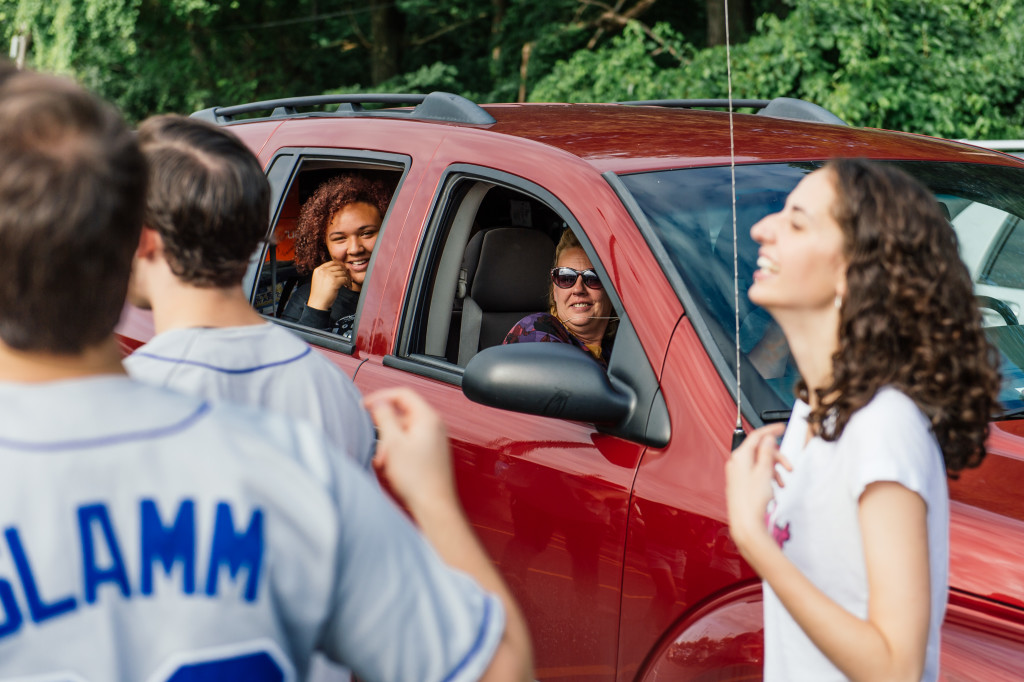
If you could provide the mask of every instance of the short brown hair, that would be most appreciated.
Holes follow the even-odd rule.
[[[139,142],[149,164],[151,176],[145,211],[145,224],[161,234],[168,263],[174,275],[183,281],[200,287],[225,287],[238,284],[243,277],[251,256],[268,231],[270,191],[269,183],[257,159],[249,149],[231,133],[206,122],[175,115],[164,115],[149,118],[139,126]]]
[[[331,218],[340,210],[351,203],[365,203],[375,207],[383,220],[391,198],[391,190],[383,181],[369,178],[359,173],[346,173],[324,181],[303,205],[299,215],[295,245],[295,263],[299,272],[308,273],[331,259],[326,247],[326,231]]]
[[[133,254],[138,244],[147,174],[145,163],[134,137],[118,111],[68,79],[25,72],[7,76],[0,87],[0,270],[0,339],[12,349],[75,354],[110,337],[124,305]]]

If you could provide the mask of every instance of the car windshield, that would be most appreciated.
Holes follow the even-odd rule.
[[[963,163],[892,161],[931,187],[959,237],[961,255],[972,275],[987,334],[1001,352],[1003,382],[1000,398],[1006,415],[1024,414],[1024,327],[1020,319],[1024,296],[1024,169]],[[736,351],[731,169],[727,166],[659,171],[624,175],[620,178],[644,214],[662,264],[717,366],[729,377],[735,374]],[[739,343],[743,398],[764,422],[787,418],[794,399],[793,388],[798,376],[782,335],[771,316],[750,302],[746,294],[756,268],[757,244],[750,238],[750,226],[767,214],[781,210],[788,194],[802,178],[824,162],[742,165],[735,167],[739,287]]]

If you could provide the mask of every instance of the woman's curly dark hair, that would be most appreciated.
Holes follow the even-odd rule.
[[[911,397],[928,418],[945,460],[947,474],[954,478],[961,469],[978,466],[986,455],[985,444],[1000,385],[997,352],[984,335],[969,273],[958,255],[957,236],[928,189],[898,168],[858,159],[836,159],[827,164],[837,196],[833,214],[844,234],[844,254],[847,260],[847,294],[840,308],[839,349],[833,357],[833,383],[818,390],[818,404],[809,417],[812,425],[826,440],[837,440],[853,414],[869,402],[881,387],[891,385]],[[807,386],[802,380],[797,386],[798,396],[807,401]]]
[[[331,259],[327,249],[325,237],[328,224],[336,212],[353,203],[365,203],[377,208],[383,219],[391,199],[392,189],[383,181],[369,178],[358,173],[349,173],[333,177],[323,182],[303,205],[299,214],[295,244],[295,264],[299,273],[307,274]]]

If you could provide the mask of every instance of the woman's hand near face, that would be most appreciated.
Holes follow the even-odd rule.
[[[311,290],[307,303],[308,307],[320,310],[330,310],[340,289],[349,286],[351,282],[350,274],[345,266],[332,260],[317,267],[312,273]]]

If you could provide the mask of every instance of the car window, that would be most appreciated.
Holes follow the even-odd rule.
[[[619,178],[642,212],[649,238],[656,242],[670,280],[677,283],[677,292],[720,370],[733,375],[736,363],[736,308],[733,302],[738,298],[740,361],[744,397],[762,420],[785,419],[794,400],[793,387],[799,375],[780,331],[768,313],[749,302],[746,293],[756,268],[757,246],[750,237],[750,228],[759,218],[781,209],[788,194],[803,176],[822,165],[818,162],[736,166],[736,180],[738,296],[734,292],[731,172],[729,166],[626,174]],[[1024,213],[1024,170],[1010,167],[928,162],[892,162],[930,186],[957,232],[963,258],[974,280],[987,334],[1001,352],[1003,379],[1002,401],[1007,411],[1024,410],[1024,330],[1019,315],[1024,298],[1024,230],[1020,229]]]
[[[298,233],[300,211],[319,186],[335,177],[354,174],[379,183],[394,197],[406,166],[395,159],[341,158],[317,154],[296,155],[292,172],[286,176],[286,184],[275,194],[281,197],[274,213],[270,238],[264,249],[253,288],[251,302],[260,313],[274,320],[285,320],[319,336],[317,343],[332,345],[331,337],[351,345],[358,318],[357,313],[339,320],[327,319],[325,324],[312,324],[301,318],[312,275],[309,268],[296,261],[295,245]],[[353,303],[359,300],[359,293],[353,292],[348,296]],[[388,215],[384,214],[380,232],[386,228]],[[369,264],[371,270],[374,261],[371,254]],[[370,272],[366,272],[365,282],[369,281]]]
[[[419,277],[418,315],[405,339],[405,353],[429,362],[442,363],[457,371],[482,349],[501,344],[507,334],[524,316],[548,311],[549,282],[556,244],[569,223],[567,209],[525,189],[502,182],[503,178],[454,173],[447,179],[424,246]],[[600,265],[589,253],[592,264],[601,273]]]
[[[969,208],[954,218],[953,222],[965,250],[970,246],[976,246],[981,256],[971,274],[978,283],[1024,290],[1024,231],[1021,218],[993,207],[973,201]]]

